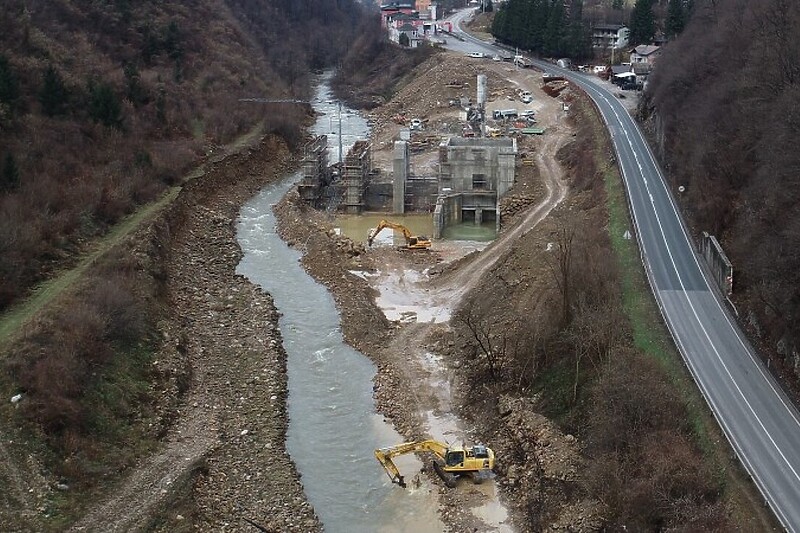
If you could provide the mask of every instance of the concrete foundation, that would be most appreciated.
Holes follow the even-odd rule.
[[[327,135],[320,135],[308,142],[303,149],[303,157],[301,161],[302,177],[298,186],[299,197],[312,206],[318,207],[322,196],[322,192],[329,179],[328,172],[327,139]]]
[[[371,144],[366,141],[357,141],[348,153],[343,163],[342,178],[342,184],[344,188],[344,192],[341,209],[348,213],[355,214],[361,213],[364,208],[366,190],[372,170],[371,151]]]

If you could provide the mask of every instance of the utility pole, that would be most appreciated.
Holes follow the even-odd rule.
[[[342,140],[342,104],[340,100],[338,103],[338,108],[339,122],[338,127],[339,145],[338,149],[339,161],[340,169],[341,169],[343,158],[342,153],[343,149]]]

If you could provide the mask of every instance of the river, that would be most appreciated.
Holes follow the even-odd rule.
[[[288,412],[290,420],[287,437],[287,449],[300,473],[306,494],[327,532],[439,532],[445,529],[439,518],[436,491],[425,482],[419,488],[404,490],[392,485],[373,455],[373,449],[402,442],[401,436],[376,413],[372,388],[376,367],[370,360],[343,342],[338,314],[332,297],[325,288],[308,275],[299,263],[300,253],[288,247],[277,234],[272,209],[300,177],[296,174],[279,183],[265,188],[242,208],[237,225],[238,241],[245,255],[236,270],[272,295],[281,314],[280,327],[288,357]],[[312,104],[319,115],[313,131],[317,134],[338,134],[338,106],[323,78]],[[342,106],[342,142],[344,154],[357,139],[367,138],[369,130],[366,121],[355,111]],[[419,470],[421,463],[410,454],[397,461],[401,471],[411,473]],[[332,137],[330,161],[338,160],[338,142]]]

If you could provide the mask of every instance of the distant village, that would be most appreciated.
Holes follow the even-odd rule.
[[[603,75],[624,89],[642,88],[661,52],[661,43],[658,38],[653,43],[628,49],[630,29],[623,24],[594,24],[592,28],[592,44],[596,57],[602,57],[609,67],[594,69],[595,73]],[[435,45],[445,44],[447,37],[453,30],[451,22],[444,20],[447,14],[440,9],[435,0],[400,0],[380,3],[381,27],[386,30],[391,41],[401,46],[415,48],[425,44]],[[470,3],[479,8],[479,2],[474,0]],[[574,68],[588,69],[588,66],[577,66]],[[496,0],[494,5],[502,5],[501,1]]]

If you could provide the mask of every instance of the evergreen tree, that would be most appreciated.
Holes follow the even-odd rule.
[[[44,74],[43,83],[38,95],[39,102],[41,103],[43,112],[48,116],[53,116],[65,113],[69,95],[68,90],[59,72],[51,65],[47,69]]]
[[[655,34],[655,20],[653,12],[653,0],[636,0],[631,16],[630,29],[630,43],[635,45],[638,44],[645,44],[651,42]]]
[[[5,158],[2,169],[2,173],[0,173],[0,192],[9,192],[17,189],[19,185],[19,170],[12,154],[8,153]]]
[[[684,0],[669,0],[666,23],[665,28],[667,36],[674,37],[682,32],[686,22],[686,7],[684,4]]]
[[[128,100],[136,106],[147,103],[148,99],[147,93],[140,81],[140,75],[137,67],[135,63],[130,62],[124,65],[123,71],[126,79],[126,96]]]
[[[583,0],[573,0],[570,15],[570,24],[568,34],[568,46],[567,55],[574,59],[580,59],[589,58],[593,55],[591,30],[589,26],[583,19]]]
[[[565,12],[563,4],[563,0],[555,0],[551,6],[544,35],[544,41],[542,47],[542,52],[547,55],[552,56],[558,56],[565,55],[564,52],[565,16]]]
[[[399,38],[398,36],[398,41],[400,45],[406,47],[410,46],[410,40],[407,34],[405,33],[400,33]]]
[[[120,100],[109,85],[104,83],[90,85],[89,111],[90,117],[96,122],[100,122],[106,126],[110,127],[121,128],[122,121]]]
[[[19,87],[17,78],[10,65],[7,58],[3,55],[0,55],[0,103],[8,104],[11,108],[15,107],[19,96]]]

